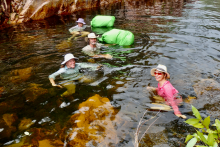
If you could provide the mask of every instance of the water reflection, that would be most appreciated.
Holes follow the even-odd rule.
[[[0,31],[0,52],[0,117],[0,145],[20,146],[24,145],[47,146],[57,146],[72,145],[76,143],[83,144],[83,137],[87,142],[89,146],[96,146],[106,144],[114,146],[133,146],[134,134],[139,120],[151,102],[150,94],[145,91],[145,86],[153,86],[157,84],[150,74],[150,69],[160,63],[166,65],[170,71],[172,84],[177,88],[184,98],[189,98],[189,102],[196,105],[206,115],[212,114],[213,118],[218,116],[219,109],[217,108],[218,96],[212,94],[216,103],[212,105],[201,99],[205,103],[197,103],[199,98],[190,100],[193,97],[197,96],[194,90],[194,85],[204,79],[212,79],[216,82],[220,82],[219,73],[219,39],[220,22],[219,17],[219,4],[218,0],[210,1],[205,0],[201,1],[155,1],[155,4],[150,1],[128,1],[113,5],[107,9],[97,9],[75,13],[69,16],[53,17],[40,21],[29,22]],[[80,58],[80,62],[88,62],[88,58],[82,54],[81,50],[86,44],[83,38],[69,44],[64,48],[56,48],[57,45],[71,37],[67,29],[75,25],[75,18],[83,16],[87,24],[97,14],[113,15],[116,17],[115,28],[128,30],[135,34],[135,43],[130,46],[111,46],[101,53],[107,52],[115,57],[111,60],[101,59],[89,59],[90,62],[101,63],[106,65],[104,76],[95,85],[81,84],[76,84],[76,92],[72,95],[65,97],[59,96],[67,90],[51,87],[47,76],[58,69],[64,54],[70,52]],[[165,140],[159,144],[174,146],[184,146],[184,138],[189,131],[182,119],[177,119],[172,112],[160,112],[160,117],[153,127],[160,128],[158,132],[149,132],[143,142],[142,146],[153,146],[159,143],[155,138],[156,133]],[[191,117],[191,107],[186,103],[180,110],[188,117]],[[152,111],[147,114],[146,119],[151,118],[156,112]],[[101,106],[91,105],[96,100]],[[25,131],[30,132],[30,136],[24,135]],[[144,125],[143,130],[151,123]],[[91,101],[96,93],[95,100]],[[91,27],[86,31],[91,31]],[[206,91],[210,96],[210,91]]]

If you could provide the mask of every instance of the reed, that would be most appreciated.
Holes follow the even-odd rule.
[[[142,125],[143,125],[150,120],[155,118],[160,112],[160,109],[157,114],[151,118],[147,120],[143,121],[143,117],[144,117],[148,110],[147,109],[140,120],[135,133],[135,142],[134,146],[137,147],[139,147],[139,143],[140,143],[144,136],[152,125],[156,122],[159,117],[160,119],[160,116],[153,121],[146,130],[143,134],[139,140],[138,140],[140,132],[140,129]]]

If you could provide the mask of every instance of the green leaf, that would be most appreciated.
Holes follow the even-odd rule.
[[[206,139],[207,141],[208,137],[207,135],[203,135]]]
[[[206,144],[208,144],[208,142],[204,136],[202,135],[204,134],[198,131],[197,132],[197,133],[199,136],[201,140],[202,141]]]
[[[184,122],[190,125],[193,125],[199,123],[200,120],[195,118],[191,118],[187,120]]]
[[[198,110],[193,106],[192,105],[192,110],[194,115],[195,115],[197,119],[201,120],[202,119],[200,114]]]
[[[216,119],[214,124],[212,125],[215,126],[216,126],[218,132],[220,133],[220,121],[217,119]]]
[[[215,141],[213,147],[218,147],[218,143],[216,142]]]
[[[201,123],[198,123],[193,125],[195,128],[204,128],[204,127]]]
[[[207,144],[210,146],[214,146],[213,145],[215,141],[212,133],[209,133],[208,136],[208,140],[207,138],[208,142]]]
[[[193,136],[189,134],[190,135],[187,135],[185,142],[185,143],[189,141],[189,140],[193,138]]]
[[[186,147],[192,147],[196,144],[197,140],[196,138],[192,138],[187,144]]]
[[[199,135],[198,137],[197,133],[194,133],[192,136],[196,137],[198,141]]]
[[[213,134],[213,137],[216,139],[218,139],[218,134]]]
[[[214,131],[210,129],[207,129],[206,132],[209,133],[217,134],[217,130],[214,130]]]
[[[210,116],[209,116],[205,118],[203,122],[203,125],[208,129],[209,129],[210,121]]]

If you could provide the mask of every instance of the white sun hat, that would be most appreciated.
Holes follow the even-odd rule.
[[[100,36],[96,36],[95,33],[90,33],[89,35],[88,33],[88,38],[96,38]]]
[[[85,23],[83,18],[80,18],[75,22],[80,23],[87,24]]]
[[[64,64],[70,60],[73,59],[78,60],[78,58],[74,57],[74,55],[70,53],[69,53],[64,56],[64,60],[61,64],[63,65]]]
[[[163,72],[167,74],[167,77],[165,78],[169,79],[170,77],[170,75],[167,71],[167,67],[165,65],[159,64],[158,65],[156,68],[151,69],[151,75],[154,76],[156,76],[154,74],[155,70],[157,70]]]

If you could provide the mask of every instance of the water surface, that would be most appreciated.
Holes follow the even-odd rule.
[[[55,16],[45,20],[29,22],[8,28],[0,31],[0,66],[0,93],[0,145],[5,146],[26,140],[28,143],[41,146],[53,142],[52,146],[73,146],[77,144],[83,146],[80,142],[87,146],[133,146],[135,132],[140,119],[152,101],[146,86],[157,86],[157,82],[150,74],[150,70],[160,64],[166,65],[171,76],[171,82],[184,98],[188,96],[196,96],[192,86],[202,79],[210,78],[219,81],[220,55],[219,51],[220,35],[220,5],[219,1],[200,0],[202,1],[155,2],[135,1],[115,4],[105,9],[96,9],[89,11],[78,12],[69,16]],[[79,62],[88,62],[89,58],[81,53],[81,49],[87,45],[82,37],[77,40],[59,47],[56,46],[71,37],[67,29],[75,25],[76,18],[83,17],[88,25],[96,14],[109,15],[114,15],[116,19],[114,28],[128,30],[135,34],[135,41],[133,45],[129,46],[112,45],[101,52],[108,53],[114,56],[113,60],[101,59],[95,59],[96,63],[105,64],[105,73],[99,76],[95,84],[77,83],[75,93],[66,97],[60,97],[66,89],[52,87],[47,76],[58,70],[64,54],[71,53],[80,58]],[[172,112],[159,112],[160,117],[148,131],[151,135],[147,134],[141,146],[153,146],[157,144],[172,146],[184,146],[184,139],[189,131],[189,127]],[[190,105],[186,104],[179,109],[188,117],[192,117]],[[149,111],[143,119],[148,119],[154,116],[158,111]],[[152,122],[149,121],[142,127],[142,134]],[[87,100],[91,98],[97,105],[92,106]],[[205,115],[209,115],[203,107],[198,107]],[[86,118],[92,122],[76,123]],[[97,128],[90,129],[86,124],[93,125]],[[96,111],[103,111],[96,114],[100,117],[95,119]],[[24,136],[25,131],[30,133],[30,136]],[[63,80],[57,79],[58,84]],[[80,137],[79,130],[83,130]],[[91,32],[91,28],[86,29]],[[94,110],[89,113],[89,109]],[[154,134],[159,134],[155,138]]]

